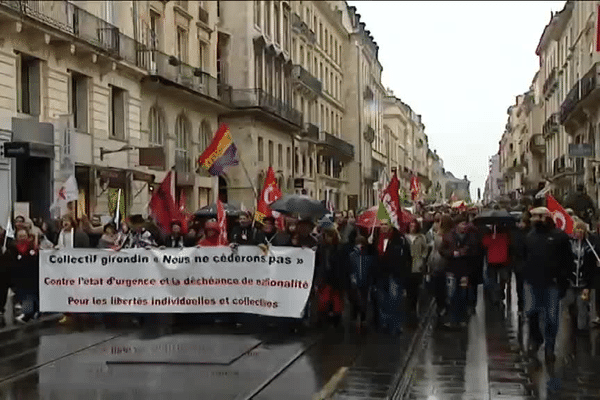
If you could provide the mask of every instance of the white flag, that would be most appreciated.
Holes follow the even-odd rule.
[[[67,203],[78,200],[79,195],[77,183],[74,175],[71,175],[60,188],[55,201],[51,207],[52,209],[59,208],[62,210],[66,209]]]
[[[14,227],[13,229],[10,213],[7,219],[6,232],[5,236],[14,240],[15,234]]]

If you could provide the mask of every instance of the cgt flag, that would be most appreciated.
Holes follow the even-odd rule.
[[[381,201],[386,212],[389,217],[391,223],[395,228],[400,230],[401,216],[399,193],[400,184],[396,174],[395,171],[386,189],[382,193]],[[378,217],[380,214],[378,211]]]
[[[226,166],[234,166],[239,164],[239,157],[237,149],[233,141],[229,128],[226,124],[221,124],[214,137],[211,143],[200,156],[197,163],[208,171],[212,176],[222,175]]]
[[[264,187],[260,196],[254,218],[256,222],[263,223],[264,218],[273,216],[274,217],[279,217],[278,213],[274,214],[269,205],[282,197],[282,193],[277,184],[274,171],[272,167],[269,167]]]
[[[550,212],[555,223],[557,227],[561,229],[569,235],[573,233],[574,222],[572,218],[564,209],[560,204],[551,194],[547,193],[546,196],[547,203],[547,207]]]
[[[410,186],[412,200],[415,201],[418,197],[420,193],[420,184],[417,176],[412,176],[411,181],[411,188]]]

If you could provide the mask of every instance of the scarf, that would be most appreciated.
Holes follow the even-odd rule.
[[[387,233],[380,233],[378,243],[378,251],[380,255],[384,255],[386,248],[387,250],[387,246],[385,246],[386,240],[388,241],[387,245],[389,245],[389,240],[391,239],[392,233],[391,231]]]
[[[20,255],[26,255],[27,253],[30,249],[30,245],[29,241],[18,241],[15,245],[15,247]]]

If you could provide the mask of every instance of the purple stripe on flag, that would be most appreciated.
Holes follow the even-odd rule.
[[[232,143],[223,154],[219,159],[217,159],[209,169],[209,173],[214,176],[223,174],[225,167],[230,166],[234,166],[239,164],[239,157],[237,147]]]

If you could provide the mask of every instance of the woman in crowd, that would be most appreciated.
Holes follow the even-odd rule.
[[[433,291],[436,302],[438,315],[443,317],[447,311],[447,295],[446,284],[447,260],[442,256],[441,252],[445,237],[450,234],[453,228],[453,219],[447,214],[439,215],[433,227],[433,240],[431,252],[427,263],[428,273],[431,278]]]
[[[425,270],[425,262],[429,249],[427,245],[425,234],[421,233],[421,228],[420,223],[416,220],[412,220],[409,224],[409,231],[406,237],[410,244],[410,251],[412,259],[411,266],[411,272],[408,279],[406,289],[408,305],[409,319],[411,324],[416,323],[418,317],[417,313],[417,309],[419,294],[422,283]]]
[[[574,263],[570,267],[569,282],[570,284],[565,296],[563,306],[568,309],[576,332],[581,333],[586,332],[589,328],[590,300],[590,289],[592,285],[597,262],[594,252],[597,252],[588,236],[587,225],[582,220],[575,223],[571,240],[571,246],[574,257]]]
[[[117,243],[118,236],[117,232],[116,227],[113,223],[109,223],[104,226],[103,233],[98,242],[98,249],[112,249],[116,247]]]
[[[409,243],[404,236],[386,221],[381,227],[377,233],[375,241],[377,250],[377,264],[378,268],[376,281],[377,303],[377,325],[381,328],[386,328],[392,334],[401,334],[404,321],[404,315],[402,301],[407,279],[410,274],[412,262]]]
[[[77,224],[74,218],[70,216],[66,216],[62,218],[62,228],[58,236],[56,247],[58,249],[86,248],[90,247],[89,239],[86,233],[78,229],[77,228]]]
[[[376,258],[375,249],[369,245],[367,239],[363,236],[358,235],[354,240],[355,244],[350,251],[348,258],[349,273],[348,296],[351,307],[352,320],[355,321],[358,334],[366,328],[367,318],[367,314],[369,303],[369,293],[374,281],[373,276]]]
[[[25,228],[21,228],[16,231],[15,243],[12,249],[13,253],[12,258],[11,278],[15,293],[15,300],[22,304],[22,314],[15,319],[19,322],[24,323],[32,319],[38,314],[39,308],[39,256],[38,249],[35,247],[33,238]]]
[[[316,288],[318,320],[318,324],[325,322],[337,327],[340,324],[344,305],[344,293],[345,273],[342,269],[340,246],[340,238],[338,232],[333,225],[324,229],[320,242],[317,247],[315,258],[314,286]]]

